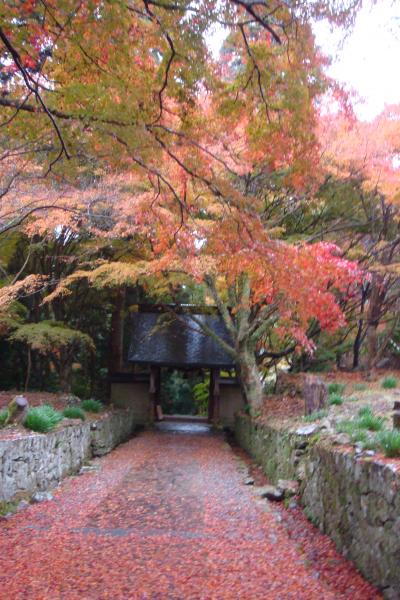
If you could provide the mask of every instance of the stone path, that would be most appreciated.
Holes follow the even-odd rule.
[[[354,586],[344,593],[329,587],[307,563],[301,550],[277,521],[274,509],[265,501],[257,501],[251,489],[243,485],[243,475],[238,468],[237,458],[221,437],[207,434],[202,425],[182,426],[185,432],[177,433],[169,423],[162,432],[144,432],[97,462],[99,471],[69,478],[55,491],[53,501],[33,505],[0,524],[0,600],[7,600],[209,600],[258,600],[329,600],[338,599],[367,600],[380,597],[354,572]]]

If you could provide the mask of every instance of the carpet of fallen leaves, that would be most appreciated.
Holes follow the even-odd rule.
[[[277,520],[279,509],[265,501],[256,501],[250,486],[243,485],[243,472],[238,469],[238,458],[221,436],[164,431],[143,433],[96,462],[99,468],[98,472],[67,478],[54,493],[54,500],[31,506],[0,523],[0,600],[204,600],[208,599],[273,600],[375,600],[381,597],[357,572],[352,566],[335,552],[332,544],[297,515],[288,531],[284,520]],[[319,563],[328,561],[330,565],[316,564],[309,558],[314,547]],[[306,542],[302,532],[306,527],[312,532]],[[328,553],[319,551],[330,544]]]

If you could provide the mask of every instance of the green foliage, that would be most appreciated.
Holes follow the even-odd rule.
[[[6,423],[8,416],[8,411],[6,410],[1,410],[0,413],[0,427],[3,427]]]
[[[245,414],[250,415],[251,408],[250,404],[246,403],[244,406],[243,411],[244,409]]]
[[[103,405],[100,401],[93,399],[86,399],[81,402],[81,408],[85,411],[87,412],[98,413],[103,409]]]
[[[345,389],[346,385],[338,382],[333,382],[329,384],[328,385],[328,392],[331,396],[331,394],[335,394],[342,395]]]
[[[162,380],[161,393],[163,411],[167,414],[187,414],[191,415],[198,414],[198,405],[194,398],[194,388],[199,383],[199,379],[187,377],[183,372],[177,371],[173,371],[165,374]],[[204,388],[198,388],[199,397],[203,392],[203,404],[204,402]]]
[[[398,383],[397,384],[397,379],[393,376],[388,376],[384,378],[381,383],[382,388],[387,389],[392,389],[397,387]]]
[[[50,354],[59,349],[70,348],[73,346],[94,350],[93,340],[88,335],[79,331],[67,327],[62,323],[55,321],[47,321],[36,323],[27,323],[19,326],[9,337],[10,341],[21,342],[42,354]]]
[[[315,411],[312,413],[303,417],[303,420],[307,422],[312,422],[323,418],[327,416],[329,412],[325,409],[322,409]]]
[[[356,420],[345,420],[338,422],[336,428],[338,432],[348,434],[352,443],[361,445],[363,449],[375,449],[377,444],[375,437],[368,432],[367,429],[360,426],[360,419]]]
[[[400,430],[393,429],[391,430],[386,430],[382,431],[377,434],[377,438],[378,442],[382,449],[386,457],[400,457]]]
[[[371,415],[372,414],[372,409],[370,406],[366,405],[366,406],[361,407],[358,412],[358,417],[362,417]]]
[[[73,406],[69,407],[68,407],[63,410],[63,416],[67,418],[85,420],[85,414],[83,409],[82,411],[82,408]]]
[[[4,516],[10,513],[14,513],[17,509],[19,503],[15,501],[13,502],[0,501],[0,516]]]
[[[209,393],[210,380],[208,376],[204,381],[198,383],[193,386],[193,398],[195,403],[197,407],[197,414],[205,417],[208,413]]]
[[[359,427],[363,429],[367,429],[371,431],[379,431],[383,428],[384,422],[384,418],[374,415],[369,407],[365,407],[359,411],[359,418],[357,421]]]
[[[329,404],[332,405],[342,405],[343,403],[343,397],[338,393],[334,393],[329,396]]]
[[[63,419],[63,415],[52,407],[48,405],[43,405],[29,409],[23,425],[27,428],[37,432],[45,433],[51,430]]]

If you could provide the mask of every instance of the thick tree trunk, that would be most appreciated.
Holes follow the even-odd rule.
[[[367,367],[368,371],[373,371],[379,358],[378,329],[382,313],[382,305],[385,299],[386,291],[384,285],[383,277],[379,274],[374,273],[372,276],[371,287],[371,293],[369,301],[368,320],[366,340],[367,348]]]
[[[246,349],[238,352],[237,361],[237,365],[240,383],[245,402],[250,406],[251,413],[253,414],[261,409],[263,398],[263,389],[259,370],[257,365],[254,351],[251,349]]]

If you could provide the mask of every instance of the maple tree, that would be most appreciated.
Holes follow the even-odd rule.
[[[200,3],[197,7],[188,2],[85,2],[33,0],[19,3],[3,2],[0,34],[3,50],[0,60],[4,92],[1,98],[4,151],[0,163],[5,179],[0,217],[3,231],[22,226],[26,235],[58,238],[60,223],[73,239],[82,233],[108,244],[124,240],[124,248],[116,261],[114,253],[103,256],[99,241],[97,262],[87,265],[81,245],[71,272],[49,280],[46,304],[55,310],[72,285],[82,280],[110,289],[144,280],[156,290],[161,276],[186,278],[203,285],[219,309],[234,340],[233,352],[238,363],[245,396],[254,408],[262,399],[256,359],[300,345],[312,349],[307,333],[310,320],[318,320],[322,328],[333,329],[344,323],[334,293],[350,289],[357,274],[354,264],[344,262],[334,245],[293,245],[279,239],[280,231],[269,223],[264,201],[253,192],[255,178],[262,176],[285,193],[300,195],[318,188],[322,175],[316,130],[318,97],[333,83],[323,73],[324,60],[315,47],[309,19],[325,17],[338,24],[349,24],[361,2],[295,2],[292,7],[279,0],[254,4],[238,0]],[[205,39],[211,27],[222,24],[229,31],[219,60],[212,58]],[[23,286],[22,272],[13,285]]]

